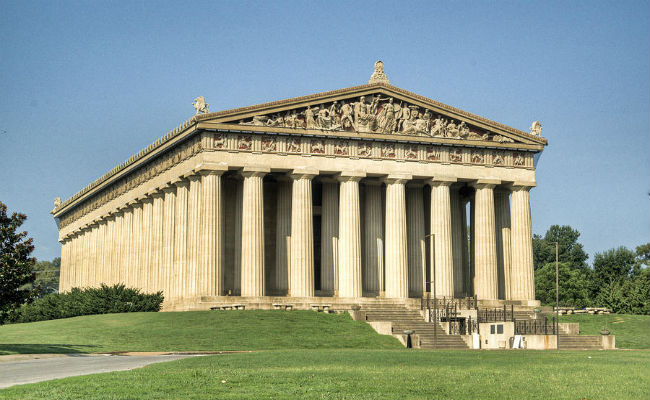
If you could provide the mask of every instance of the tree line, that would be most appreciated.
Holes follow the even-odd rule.
[[[612,309],[614,313],[650,314],[650,243],[643,244],[631,250],[623,246],[595,254],[591,267],[587,262],[589,257],[579,242],[580,233],[569,226],[552,225],[543,237],[537,234],[533,235],[533,249],[536,297],[544,305],[555,305],[555,242],[559,243],[558,254],[559,266],[559,306],[570,306],[578,308],[589,307],[606,307]]]

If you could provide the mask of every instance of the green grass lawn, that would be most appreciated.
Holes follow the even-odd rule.
[[[200,351],[323,348],[359,348],[378,349],[401,348],[401,344],[391,336],[379,335],[366,323],[352,320],[348,314],[326,314],[309,311],[198,311],[190,312],[135,313],[95,315],[48,321],[0,326],[0,354],[29,353],[81,353],[127,351]]]
[[[326,350],[294,350],[245,353],[193,358],[151,365],[141,369],[70,378],[14,387],[0,391],[0,397],[10,399],[69,399],[73,398],[100,399],[202,399],[206,398],[251,399],[313,398],[318,399],[507,399],[650,399],[650,352],[642,351],[617,352],[581,351],[542,352],[538,351],[442,351],[332,349]]]
[[[588,315],[583,314],[560,316],[560,322],[578,322],[580,325],[580,334],[587,335],[599,335],[602,328],[606,326],[610,331],[612,335],[616,335],[616,347],[623,349],[650,349],[650,316],[644,315],[612,314]]]

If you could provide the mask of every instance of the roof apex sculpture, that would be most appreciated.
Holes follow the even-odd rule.
[[[374,67],[374,71],[370,78],[369,83],[369,84],[381,82],[383,83],[390,84],[390,83],[384,71],[384,66],[383,62],[380,60],[375,63]]]

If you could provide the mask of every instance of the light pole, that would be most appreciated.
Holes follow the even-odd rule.
[[[433,290],[434,317],[434,340],[433,347],[435,348],[437,345],[437,306],[435,277],[436,273],[436,268],[434,247],[435,241],[435,234],[432,233],[424,236],[424,238],[430,237],[430,258],[432,266],[432,279],[430,283],[432,284]]]
[[[556,325],[555,329],[556,333],[556,346],[559,350],[559,263],[558,259],[559,251],[559,242],[555,241],[555,255],[556,261],[555,259],[556,281]]]

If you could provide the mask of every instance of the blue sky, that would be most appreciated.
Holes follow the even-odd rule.
[[[650,14],[648,1],[573,1],[323,2],[207,2],[195,1],[107,1],[7,1],[0,3],[0,199],[11,210],[28,214],[25,228],[36,241],[35,257],[46,260],[60,255],[56,226],[50,214],[53,197],[67,198],[192,115],[192,99],[203,94],[215,111],[367,83],[375,60],[383,59],[391,84],[525,131],[533,120],[540,120],[549,145],[539,160],[537,174],[538,187],[531,192],[533,232],[543,234],[551,224],[568,224],[582,232],[581,241],[590,255],[621,245],[632,247],[650,241],[649,193],[650,189]]]

